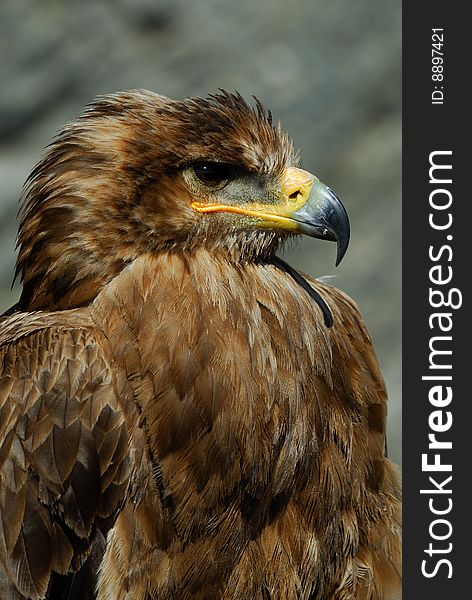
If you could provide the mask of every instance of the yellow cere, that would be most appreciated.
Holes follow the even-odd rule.
[[[268,223],[275,224],[284,229],[296,230],[298,226],[297,222],[292,218],[292,214],[301,208],[308,200],[313,183],[318,180],[315,176],[304,170],[292,167],[285,170],[281,178],[280,187],[282,197],[280,205],[270,205],[259,203],[249,203],[243,206],[231,205],[220,203],[205,203],[196,201],[192,202],[192,208],[197,211],[203,213],[226,212],[255,217],[260,220],[259,226],[263,226]]]

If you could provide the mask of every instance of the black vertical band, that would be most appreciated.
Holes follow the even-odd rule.
[[[470,25],[465,13],[465,4],[431,0],[427,2],[404,2],[403,87],[403,388],[404,571],[404,598],[429,600],[468,596],[470,592],[471,493],[468,484],[471,479],[472,395],[468,379],[471,368],[469,297],[466,285],[471,261],[469,216],[471,203],[469,178],[472,172],[471,121],[468,94],[470,66]]]

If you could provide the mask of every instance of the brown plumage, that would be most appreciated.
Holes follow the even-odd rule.
[[[258,102],[252,108],[238,95],[223,93],[204,99],[171,100],[142,90],[101,97],[61,132],[32,173],[25,188],[17,269],[24,288],[19,302],[0,322],[0,599],[226,599],[394,600],[400,598],[400,488],[395,469],[385,456],[386,392],[368,334],[354,303],[339,290],[296,273],[274,257],[279,245],[299,232],[338,241],[340,260],[347,246],[348,222],[343,207],[330,190],[300,168],[289,140]]]

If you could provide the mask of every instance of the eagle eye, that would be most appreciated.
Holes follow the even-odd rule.
[[[197,179],[206,186],[214,188],[218,187],[219,188],[223,187],[229,180],[233,178],[232,166],[224,163],[214,162],[202,162],[193,165],[192,169]]]

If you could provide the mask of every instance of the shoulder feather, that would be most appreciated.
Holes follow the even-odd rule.
[[[106,533],[126,497],[132,465],[129,431],[134,418],[133,403],[128,401],[126,385],[107,360],[105,343],[94,329],[85,309],[60,313],[14,314],[1,322],[0,345],[0,593],[2,578],[27,598],[40,599],[50,593],[55,573],[66,574],[79,570],[87,558],[98,536]]]

